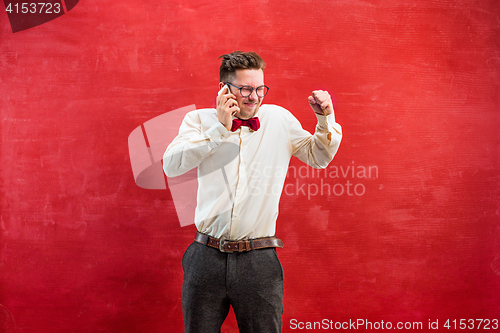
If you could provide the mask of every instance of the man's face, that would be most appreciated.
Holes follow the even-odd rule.
[[[240,111],[235,114],[236,117],[245,120],[254,117],[262,103],[263,97],[258,97],[255,88],[249,97],[242,97],[239,90],[235,87],[229,86],[232,94],[236,96],[236,100],[240,109]],[[254,88],[264,85],[264,74],[262,69],[243,69],[241,70],[236,70],[236,75],[234,80],[230,83],[238,87],[245,86],[250,86]]]

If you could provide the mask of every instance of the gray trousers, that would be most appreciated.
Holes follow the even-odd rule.
[[[282,328],[283,298],[283,283],[284,273],[274,248],[262,249],[238,253],[223,253],[216,249],[194,242],[186,250],[182,260],[184,275],[182,291],[182,303],[185,333],[218,333],[232,305],[236,317],[240,333],[280,333]]]

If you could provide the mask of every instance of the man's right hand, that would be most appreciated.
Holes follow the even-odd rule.
[[[232,94],[228,88],[225,88],[226,92],[224,92],[217,97],[217,115],[218,119],[223,126],[230,131],[232,126],[233,115],[240,111],[236,100],[236,96]]]

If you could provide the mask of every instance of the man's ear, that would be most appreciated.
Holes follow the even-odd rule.
[[[221,82],[220,81],[218,90],[223,89],[221,88],[225,85],[223,84],[225,83]]]

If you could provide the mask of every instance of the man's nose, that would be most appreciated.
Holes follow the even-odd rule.
[[[257,91],[258,90],[254,89],[248,98],[251,100],[258,100],[259,98],[258,94],[257,96]]]

